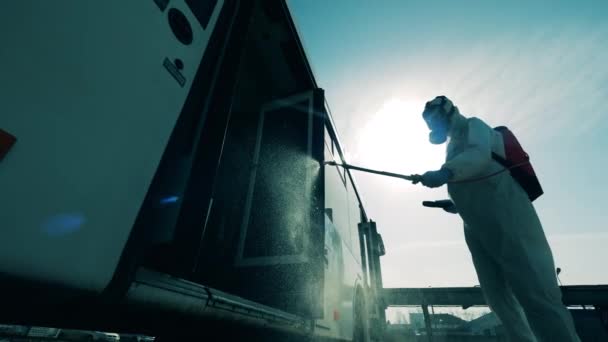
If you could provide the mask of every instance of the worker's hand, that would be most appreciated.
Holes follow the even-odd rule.
[[[452,176],[452,172],[448,169],[444,168],[436,171],[431,171],[427,172],[421,176],[421,183],[425,186],[431,188],[436,188],[441,186],[447,183]]]
[[[420,175],[416,174],[411,176],[412,180],[411,180],[413,184],[417,184],[422,181],[422,176]]]

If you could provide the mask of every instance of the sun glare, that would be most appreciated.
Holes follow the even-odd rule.
[[[428,140],[429,131],[421,116],[421,111],[424,105],[424,101],[405,101],[398,99],[392,99],[385,102],[381,108],[374,114],[370,118],[366,125],[360,132],[357,146],[356,161],[363,166],[388,171],[403,173],[420,173],[430,170],[435,170],[440,167],[444,159],[445,147],[430,144]]]

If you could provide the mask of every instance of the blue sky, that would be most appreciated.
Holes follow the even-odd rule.
[[[430,146],[420,112],[425,102],[437,95],[449,96],[465,115],[480,117],[493,126],[507,125],[514,131],[530,155],[546,194],[535,202],[558,265],[564,270],[560,278],[564,284],[608,284],[605,262],[608,258],[608,240],[605,175],[608,169],[608,67],[608,1],[438,1],[288,0],[289,5],[319,85],[324,88],[340,135],[348,150],[350,162],[369,167],[404,173],[418,173],[441,167],[444,147]],[[447,198],[446,189],[428,190],[396,180],[358,173],[356,177],[365,199],[368,214],[378,222],[388,250],[382,261],[385,287],[425,286],[473,286],[477,281],[464,240],[459,217],[420,207],[421,200]]]

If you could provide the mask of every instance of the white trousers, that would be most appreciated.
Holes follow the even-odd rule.
[[[450,188],[450,193],[465,223],[465,236],[479,280],[482,291],[491,309],[501,321],[510,340],[516,342],[536,341],[541,342],[579,342],[571,315],[562,302],[562,294],[558,285],[552,253],[535,210],[526,193],[507,172],[480,184],[463,184]]]

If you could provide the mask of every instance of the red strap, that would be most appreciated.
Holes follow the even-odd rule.
[[[16,137],[1,129],[0,130],[0,161],[3,159],[15,143],[17,139],[16,138]]]

